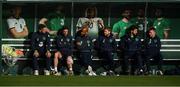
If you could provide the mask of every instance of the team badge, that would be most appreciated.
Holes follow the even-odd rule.
[[[39,38],[35,39],[38,41],[39,41]]]
[[[82,43],[84,42],[80,41],[80,45],[82,45]]]
[[[139,41],[139,39],[137,38],[135,38],[135,41]]]
[[[109,40],[111,44],[113,41],[112,39]]]
[[[70,39],[69,38],[65,39],[68,41],[66,42],[70,42]]]
[[[43,40],[46,40],[46,37],[43,37]]]
[[[90,41],[88,39],[87,42],[88,46],[90,46]]]
[[[105,43],[105,39],[103,39],[103,43]]]
[[[40,42],[39,45],[39,47],[42,47],[44,45],[43,42]]]
[[[129,41],[132,39],[128,38],[128,42]]]
[[[151,44],[152,40],[150,39],[148,44]]]
[[[154,42],[157,43],[157,40],[155,38]]]

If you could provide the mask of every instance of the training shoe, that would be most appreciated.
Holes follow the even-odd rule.
[[[53,71],[53,75],[57,76],[61,76],[61,72],[55,71]]]
[[[90,71],[91,75],[93,76],[97,76],[95,72],[94,71]]]
[[[112,70],[108,70],[110,71],[107,71],[107,75],[111,76],[115,76],[115,74]]]
[[[39,71],[38,70],[34,70],[34,75],[38,76],[39,75]]]
[[[163,72],[161,70],[157,70],[156,73],[156,75],[163,75]]]
[[[89,76],[97,76],[95,72],[93,71],[91,66],[88,66],[88,70],[85,71],[88,72]]]
[[[69,71],[68,75],[71,76],[75,75],[74,74],[73,70],[69,70]]]
[[[102,76],[106,76],[107,74],[107,72],[103,72],[99,74]]]
[[[50,75],[50,72],[48,70],[44,70],[44,74],[46,75]]]

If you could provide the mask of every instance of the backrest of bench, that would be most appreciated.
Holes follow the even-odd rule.
[[[163,39],[161,40],[162,46],[162,47],[161,51],[164,59],[167,60],[180,60],[180,39]],[[31,39],[15,39],[3,38],[2,40],[2,44],[4,44],[17,48],[15,49],[19,49],[25,52],[27,54],[22,58],[28,58],[29,53],[31,49],[30,40]],[[57,49],[55,48],[57,47],[53,47],[55,46],[54,41],[56,40],[52,39],[50,40],[54,43],[51,46],[51,50],[52,52]],[[94,60],[99,60],[98,57],[94,57],[93,61]],[[118,39],[116,39],[116,41],[121,41]],[[117,58],[114,60],[118,60]]]

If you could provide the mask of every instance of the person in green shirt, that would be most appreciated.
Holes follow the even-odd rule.
[[[170,24],[169,20],[163,17],[162,14],[162,10],[160,9],[156,9],[155,14],[157,18],[154,22],[153,25],[156,30],[157,34],[160,38],[161,39],[165,39],[169,38]]]
[[[128,9],[125,9],[122,14],[123,17],[122,20],[119,21],[113,25],[113,27],[112,31],[115,37],[116,38],[120,38],[125,35],[126,29],[132,25],[133,24],[129,22],[131,14],[130,12],[132,12]]]
[[[137,17],[131,19],[131,23],[134,23],[132,24],[138,26],[138,36],[142,39],[144,39],[146,34],[147,29],[148,29],[152,26],[152,22],[149,18],[148,19],[145,15],[144,9],[138,9],[137,16]]]
[[[53,13],[49,13],[47,16],[47,17],[40,19],[39,24],[43,24],[47,26],[48,27],[50,31],[49,30],[50,35],[55,36],[57,35],[57,31],[60,29],[62,29],[65,24],[65,16],[63,12],[63,7],[64,6],[60,5],[58,7],[57,5],[55,12]]]

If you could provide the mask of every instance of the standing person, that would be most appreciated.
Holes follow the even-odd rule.
[[[7,19],[8,26],[9,28],[10,36],[14,38],[23,38],[27,36],[28,34],[28,29],[26,25],[26,23],[24,19],[25,18],[20,17],[20,16],[22,9],[20,6],[16,6],[11,9],[12,15],[12,16]]]
[[[99,49],[100,53],[99,51],[100,56],[103,60],[103,65],[106,71],[106,72],[103,73],[106,74],[113,75],[114,73],[114,67],[115,69],[114,65],[114,61],[113,58],[114,52],[116,52],[117,45],[114,37],[113,36],[110,28],[104,28],[103,33],[103,35],[100,35],[97,41]]]
[[[80,35],[76,37],[75,42],[75,44],[77,49],[78,55],[79,53],[78,57],[82,66],[84,66],[82,67],[86,69],[85,73],[86,72],[88,75],[92,76],[96,76],[96,72],[95,74],[92,67],[92,57],[91,59],[92,50],[93,46],[92,48],[92,40],[88,35],[88,26],[83,26],[82,28],[81,26]]]
[[[93,39],[97,39],[98,37],[98,33],[100,30],[101,29],[105,28],[104,27],[104,23],[102,19],[102,18],[97,17],[97,8],[95,7],[90,7],[86,9],[85,12],[85,17],[79,18],[76,27],[77,25],[77,31],[81,29],[82,26],[87,25],[88,27],[88,32],[89,30],[88,35]]]
[[[59,59],[61,59],[60,63],[62,64],[60,65],[64,65],[67,66],[68,70],[67,74],[69,75],[73,75],[73,67],[72,64],[73,66],[72,52],[73,54],[72,50],[73,52],[72,36],[69,35],[68,27],[63,27],[63,29],[59,29],[59,30],[57,34],[56,42],[57,48],[57,52],[55,52],[54,59],[55,75],[56,75],[60,74],[58,72],[58,67]]]
[[[113,27],[112,31],[115,37],[116,38],[120,38],[125,35],[126,29],[130,27],[132,24],[131,22],[130,24],[130,20],[129,22],[131,15],[131,11],[127,9],[125,9],[122,14],[123,18],[119,21],[113,25]]]
[[[153,25],[156,30],[157,37],[158,35],[160,39],[168,39],[169,37],[169,31],[171,30],[170,27],[170,21],[167,19],[163,17],[163,14],[161,9],[156,9],[155,14],[155,16],[158,18],[154,21]]]
[[[138,35],[141,39],[144,39],[146,34],[146,30],[149,29],[150,26],[152,26],[152,23],[150,19],[145,16],[145,13],[143,9],[139,9],[137,13],[137,17],[133,18],[132,20],[131,18],[131,23],[134,25],[138,26],[138,32],[139,30]],[[145,24],[147,26],[145,27]],[[147,28],[148,29],[144,29],[146,28]]]
[[[161,75],[163,75],[162,69],[163,59],[160,51],[161,47],[161,45],[160,38],[157,36],[155,31],[157,30],[153,27],[152,27],[148,30],[148,34],[147,37],[145,41],[146,53],[146,59],[147,57],[146,61],[147,71],[146,70],[147,74],[151,74],[149,73],[151,69],[150,66],[150,59],[154,59],[154,60],[158,65],[158,70],[157,72]]]
[[[46,69],[44,71],[45,75],[50,75],[50,63],[51,65],[50,60],[51,55],[50,50],[51,41],[50,43],[50,37],[49,33],[46,32],[46,28],[48,28],[44,25],[40,24],[38,27],[39,30],[32,35],[31,41],[33,56],[33,63],[34,71],[34,75],[39,75],[39,69],[38,58],[40,57],[45,58],[46,64],[45,62]]]
[[[123,51],[124,55],[123,53],[124,57],[123,60],[124,64],[123,69],[125,73],[125,74],[129,74],[133,72],[131,72],[131,67],[132,69],[136,69],[135,70],[134,74],[141,74],[143,72],[142,67],[142,62],[140,50],[141,50],[141,44],[142,46],[140,39],[137,35],[138,31],[138,27],[137,27],[133,25],[129,27],[126,32],[127,32],[126,35],[124,35],[121,39],[119,46],[121,47],[124,52]],[[135,66],[134,68],[133,65],[130,63],[129,59],[134,59],[134,63],[132,63],[136,65]]]
[[[47,26],[49,29],[49,31],[50,35],[55,36],[56,36],[59,29],[62,29],[65,24],[65,14],[63,12],[64,7],[62,5],[58,5],[53,13],[50,13],[46,16],[48,17],[42,18],[40,19],[39,24],[43,24]]]

